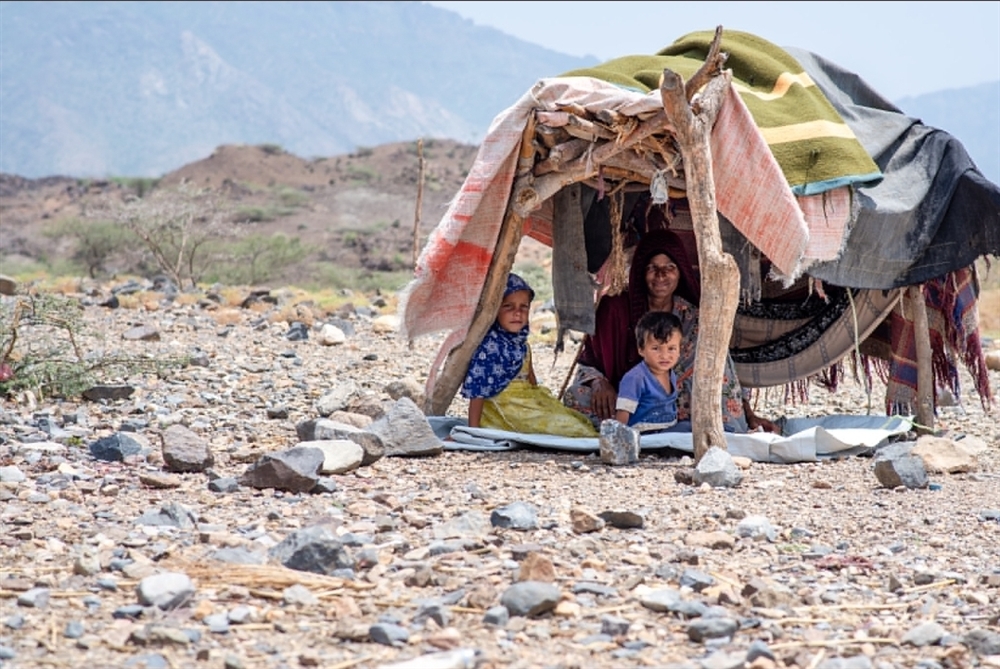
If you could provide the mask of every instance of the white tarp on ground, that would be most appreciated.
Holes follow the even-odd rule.
[[[757,462],[782,463],[813,462],[825,458],[869,453],[888,442],[890,438],[908,432],[913,426],[911,418],[899,416],[870,416],[835,415],[822,417],[789,419],[784,425],[784,436],[761,432],[744,434],[726,433],[727,448],[730,455],[746,457]],[[569,438],[543,434],[528,434],[490,429],[468,427],[464,419],[446,416],[428,418],[429,422],[446,450],[505,451],[531,447],[593,454],[599,451],[599,438]],[[692,433],[649,433],[640,437],[640,451],[672,450],[693,453]]]

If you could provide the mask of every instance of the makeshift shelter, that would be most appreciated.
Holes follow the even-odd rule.
[[[690,241],[690,256],[701,262],[704,324],[706,297],[724,300],[710,308],[718,311],[742,384],[751,388],[782,385],[801,390],[808,381],[820,377],[833,389],[849,354],[888,379],[887,414],[919,410],[918,370],[925,404],[939,385],[957,391],[957,364],[966,364],[986,408],[993,402],[978,336],[976,258],[1000,255],[1000,187],[984,178],[956,138],[906,115],[853,74],[808,51],[780,48],[749,33],[719,30],[686,35],[656,55],[625,56],[591,68],[541,80],[493,121],[466,181],[420,254],[413,280],[403,293],[403,337],[412,338],[442,330],[449,333],[428,375],[426,414],[443,415],[457,391],[471,354],[491,322],[523,234],[552,246],[554,300],[560,331],[593,332],[595,295],[623,288],[629,236],[655,216]],[[725,276],[729,255],[739,270],[738,308],[723,302],[731,287],[711,286],[711,276]],[[707,115],[712,122],[701,153],[687,134]],[[706,202],[713,225],[704,227]]]

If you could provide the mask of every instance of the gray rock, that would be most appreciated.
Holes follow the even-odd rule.
[[[344,474],[358,468],[364,460],[365,451],[360,445],[349,439],[335,439],[331,440],[320,440],[299,442],[296,447],[311,447],[320,449],[324,455],[324,460],[320,469],[320,474]]]
[[[560,600],[561,593],[558,587],[552,584],[538,581],[523,581],[514,584],[505,591],[501,597],[501,603],[511,615],[516,616],[535,617],[553,610]]]
[[[521,501],[517,501],[491,512],[490,519],[492,526],[496,527],[519,530],[533,530],[539,527],[536,508],[532,505]]]
[[[161,337],[157,327],[145,325],[131,328],[125,331],[122,335],[122,339],[129,341],[159,341]]]
[[[413,618],[414,624],[422,624],[428,620],[432,620],[436,623],[438,627],[443,629],[449,625],[451,621],[451,614],[450,607],[438,601],[434,601],[421,604]]]
[[[134,392],[135,388],[129,385],[95,385],[83,391],[82,396],[86,399],[93,402],[122,400],[130,398]]]
[[[369,628],[369,637],[375,642],[383,645],[392,646],[403,646],[409,639],[410,635],[407,629],[397,624],[387,623],[376,623]]]
[[[84,624],[78,620],[71,620],[66,623],[63,632],[63,637],[71,639],[77,639],[83,636],[85,629]]]
[[[613,637],[621,637],[627,635],[630,625],[630,621],[620,617],[606,614],[601,617],[601,633]]]
[[[214,458],[210,445],[198,435],[183,425],[175,424],[167,428],[161,435],[162,445],[162,453],[166,467],[168,471],[179,472],[201,472],[214,465]]]
[[[296,425],[297,436],[301,442],[322,441],[349,440],[359,445],[364,451],[361,466],[367,466],[382,458],[385,452],[384,446],[381,437],[351,424],[332,420],[327,418],[305,420]]]
[[[777,530],[765,516],[753,515],[746,517],[739,522],[736,529],[737,536],[757,540],[766,540],[772,543],[777,539]]]
[[[287,568],[326,575],[332,575],[337,569],[354,569],[354,560],[345,549],[342,543],[334,534],[330,528],[324,525],[315,525],[295,532],[289,535],[269,551],[269,557],[279,562]]]
[[[506,626],[509,620],[510,613],[506,607],[499,604],[488,609],[484,615],[483,619],[483,623],[489,625],[493,625],[498,627],[502,627]]]
[[[904,444],[897,444],[880,450],[874,464],[874,473],[880,485],[886,488],[904,487],[914,489],[926,488],[929,484],[927,472],[922,458],[912,454],[912,443],[909,449],[894,448],[892,446],[902,447]]]
[[[350,401],[358,392],[358,387],[352,380],[339,385],[335,388],[325,394],[317,401],[316,406],[317,412],[321,416],[326,417],[336,411],[344,409]]]
[[[700,570],[696,569],[688,568],[680,575],[679,584],[683,587],[688,587],[696,592],[700,592],[715,583],[715,579],[710,575]]]
[[[694,620],[689,623],[687,630],[688,637],[693,641],[701,643],[709,639],[730,638],[735,634],[739,627],[738,622],[730,618],[714,617],[706,618],[702,617]]]
[[[96,459],[111,462],[122,462],[126,457],[141,454],[144,446],[128,433],[118,432],[112,435],[98,439],[89,445],[89,451]]]
[[[638,462],[640,447],[640,433],[636,430],[613,419],[608,419],[601,422],[599,434],[599,454],[602,462],[611,465],[629,465]]]
[[[644,519],[642,515],[638,513],[630,511],[620,511],[606,510],[597,515],[610,526],[619,529],[640,529],[644,527]]]
[[[222,477],[209,481],[208,488],[211,492],[223,493],[232,493],[239,489],[240,485],[238,480],[233,477]]]
[[[170,610],[182,605],[194,595],[195,589],[190,577],[181,572],[165,572],[142,578],[136,588],[138,602],[144,606],[155,606],[163,610]]]
[[[244,547],[224,547],[214,551],[211,555],[212,558],[220,561],[235,564],[249,564],[258,565],[266,563],[266,556],[260,553],[252,551]]]
[[[19,483],[25,481],[26,477],[24,473],[15,465],[9,465],[0,467],[0,482],[13,483]]]
[[[713,487],[737,487],[743,479],[743,474],[734,462],[730,454],[726,450],[713,446],[705,454],[695,467],[693,474],[693,481],[698,484],[706,483]]]
[[[315,606],[319,601],[309,588],[300,584],[295,584],[286,588],[282,592],[282,601],[287,605],[308,607]]]
[[[402,397],[393,404],[385,415],[374,421],[367,431],[379,436],[385,446],[385,456],[419,456],[438,455],[443,452],[443,445],[436,435],[423,413],[409,397]]]
[[[722,649],[711,654],[700,662],[700,669],[743,669],[746,665],[746,655],[738,651],[727,652]]]
[[[308,492],[314,488],[318,481],[320,469],[324,460],[324,453],[320,449],[309,447],[294,447],[286,451],[262,456],[257,462],[250,466],[239,480],[242,485],[260,489],[270,488],[297,493]]]
[[[926,621],[912,628],[905,633],[902,639],[902,643],[920,647],[937,644],[945,634],[946,630],[938,623],[931,621]]]
[[[637,592],[638,599],[641,605],[648,609],[658,612],[665,612],[669,611],[671,607],[681,600],[681,594],[679,590],[672,588],[660,588],[650,589],[643,586],[643,589]]]
[[[974,653],[979,656],[989,656],[1000,655],[1000,633],[986,628],[976,628],[968,632],[963,639],[964,644]]]
[[[50,589],[41,587],[34,587],[18,595],[17,602],[19,606],[31,608],[44,608],[48,605],[50,597]]]
[[[172,502],[164,505],[155,511],[147,511],[134,521],[140,525],[151,525],[175,527],[185,529],[194,527],[197,522],[195,514],[178,503]]]

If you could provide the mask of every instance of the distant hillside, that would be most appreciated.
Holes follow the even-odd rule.
[[[1000,184],[1000,81],[975,86],[946,90],[914,97],[903,98],[896,103],[908,115],[918,118],[925,124],[945,130],[960,140],[983,174],[994,183]]]
[[[219,144],[274,144],[303,157],[342,155],[363,147],[427,137],[478,143],[496,114],[522,95],[539,78],[594,64],[595,59],[563,55],[474,24],[455,13],[418,2],[3,2],[0,29],[0,147],[0,171],[31,177],[61,174],[80,177],[157,176],[210,154]]]
[[[211,154],[219,145],[275,145],[307,159],[348,154],[364,148],[431,137],[478,145],[496,115],[518,100],[538,79],[596,64],[596,59],[567,56],[478,25],[453,12],[419,2],[14,2],[0,1],[0,172],[35,178],[61,174],[74,177],[157,177]],[[958,136],[987,177],[1000,182],[1000,82],[972,88],[944,91],[897,102],[905,111]]]

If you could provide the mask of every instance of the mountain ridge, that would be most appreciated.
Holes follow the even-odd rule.
[[[497,115],[530,90],[537,79],[596,64],[597,58],[564,55],[475,23],[453,12],[420,2],[173,3],[169,2],[27,2],[4,0],[0,36],[0,147],[0,171],[32,178],[62,174],[78,177],[158,177],[211,154],[220,144],[275,144],[306,158],[347,154],[362,148],[429,137],[478,144]],[[988,179],[1000,181],[999,81],[982,88],[960,89],[900,100],[903,110],[959,137]]]

